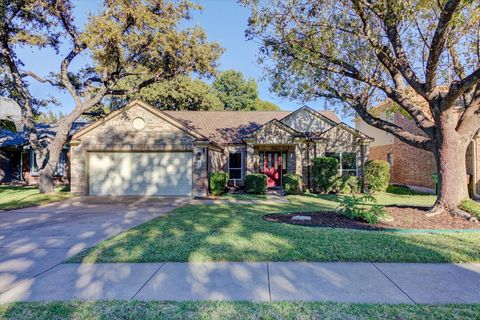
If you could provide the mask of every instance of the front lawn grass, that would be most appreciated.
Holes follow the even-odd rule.
[[[248,194],[244,193],[230,194],[226,193],[221,195],[221,199],[227,200],[267,200],[267,195],[255,194]]]
[[[69,191],[69,187],[57,187],[55,193],[47,194],[39,194],[38,187],[28,186],[0,186],[0,210],[7,210],[16,209],[46,204],[63,200],[70,198],[73,196]]]
[[[290,203],[237,205],[186,206],[109,239],[71,258],[68,262],[183,262],[206,261],[355,261],[378,262],[467,262],[480,261],[480,232],[460,233],[422,233],[418,234],[311,227],[306,227],[263,221],[263,214],[278,212],[292,212],[334,210],[338,206],[337,198],[330,196],[312,196],[289,196]],[[394,196],[380,195],[379,203],[393,203]],[[417,204],[428,202],[415,200]],[[407,199],[401,197],[398,201]]]
[[[413,319],[478,319],[480,315],[480,305],[476,304],[450,305],[402,305],[368,304],[353,304],[321,302],[284,302],[262,303],[238,302],[163,302],[115,301],[85,302],[74,301],[70,302],[36,303],[17,303],[0,307],[0,319],[46,320],[55,319],[59,320],[68,319],[145,319],[203,319],[207,320],[228,319],[294,319],[298,320],[307,319],[400,319],[404,320]]]
[[[461,209],[473,215],[478,219],[480,219],[480,203],[471,199],[467,199],[467,200],[462,201],[459,207]]]

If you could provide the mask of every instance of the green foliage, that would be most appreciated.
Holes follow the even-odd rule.
[[[378,205],[376,198],[370,194],[366,193],[363,196],[357,197],[354,195],[346,197],[340,201],[338,208],[342,213],[342,214],[350,219],[357,219],[362,220],[370,224],[376,224],[380,218],[384,218],[388,216],[386,211],[382,205]]]
[[[406,186],[396,185],[389,185],[387,188],[386,192],[388,193],[400,195],[426,195],[426,193],[420,192],[415,191]]]
[[[58,122],[61,118],[65,117],[65,114],[61,111],[57,112],[59,113],[55,113],[50,109],[46,112],[40,112],[36,117],[36,122],[44,124],[50,124]]]
[[[258,95],[258,90],[256,81],[253,79],[246,80],[241,72],[233,70],[227,70],[219,74],[212,84],[214,89],[216,90],[221,101],[223,102],[225,110],[256,110]]]
[[[332,157],[318,157],[312,160],[312,172],[316,187],[321,192],[329,192],[335,184],[335,179],[338,173],[339,167],[339,163],[337,159]]]
[[[108,96],[128,96],[156,83],[194,74],[200,76],[212,76],[216,73],[217,63],[223,51],[218,43],[209,42],[203,29],[197,26],[189,27],[187,21],[191,18],[192,10],[197,10],[201,7],[189,1],[150,0],[104,1],[95,13],[90,15],[87,21],[76,22],[73,1],[27,0],[23,1],[0,1],[0,8],[0,84],[0,93],[8,92],[23,108],[24,122],[30,130],[29,138],[36,148],[40,174],[42,178],[40,192],[49,192],[53,187],[52,170],[47,170],[56,166],[58,159],[52,157],[46,162],[46,156],[65,139],[64,134],[71,129],[73,122],[94,107],[105,107],[104,99]],[[44,147],[34,143],[40,139],[33,130],[36,97],[28,88],[31,79],[56,87],[69,94],[75,103],[73,109],[64,119],[65,130],[59,130]],[[35,54],[41,51],[53,52],[59,64],[48,73],[41,70],[25,70],[25,64],[18,52],[26,47]],[[96,110],[99,117],[106,114]]]
[[[153,0],[134,0],[130,1],[105,1],[106,8],[98,14],[90,17],[85,28],[79,38],[89,50],[97,73],[102,72],[113,75],[117,73],[137,84],[141,83],[148,79],[152,79],[150,84],[164,80],[172,79],[179,75],[187,75],[193,72],[210,75],[215,73],[217,60],[223,51],[217,43],[208,43],[204,29],[199,27],[179,28],[181,22],[190,19],[191,10],[200,8],[187,1],[178,2]]]
[[[478,219],[480,219],[480,203],[470,199],[465,199],[467,200],[462,201],[459,206],[460,209],[465,211],[471,214],[477,218]]]
[[[280,109],[281,108],[277,105],[271,102],[258,99],[256,103],[256,105],[255,109],[259,111],[279,111]]]
[[[138,99],[146,102],[156,107],[161,110],[223,110],[223,103],[219,98],[216,91],[210,85],[204,81],[199,79],[194,79],[188,76],[180,76],[173,79],[148,86],[144,88],[138,93],[125,97],[115,97],[110,101],[112,102],[111,109],[116,110],[125,106],[129,100]]]
[[[365,169],[365,177],[367,186],[370,192],[385,192],[388,187],[390,179],[390,166],[388,162],[383,160],[371,160],[366,162]]]
[[[286,194],[301,194],[302,192],[302,178],[300,175],[293,173],[288,173],[284,175],[283,174],[282,180],[283,182],[283,186]]]
[[[360,192],[361,187],[360,182],[360,180],[355,176],[339,176],[335,181],[336,192],[343,194],[356,193]]]
[[[250,174],[245,177],[245,191],[246,193],[257,194],[265,194],[267,189],[267,176],[264,174]]]
[[[220,195],[224,193],[225,191],[226,186],[228,178],[228,177],[227,173],[221,172],[215,172],[210,174],[209,181],[211,194],[217,196],[215,195]]]

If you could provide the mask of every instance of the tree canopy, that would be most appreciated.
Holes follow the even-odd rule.
[[[36,151],[39,167],[41,192],[53,192],[52,177],[63,145],[73,122],[84,113],[100,103],[107,96],[122,96],[134,94],[155,83],[193,74],[209,76],[215,73],[218,59],[223,51],[217,43],[209,42],[203,29],[199,27],[179,27],[182,22],[189,19],[191,11],[200,7],[188,1],[146,0],[105,0],[100,11],[91,15],[82,29],[76,24],[73,13],[73,2],[66,0],[2,0],[0,4],[0,42],[1,80],[14,88],[14,98],[22,108],[25,126],[29,131],[29,142]],[[36,132],[34,108],[36,99],[28,88],[31,80],[49,84],[69,94],[74,102],[74,109],[59,121],[56,135],[49,145],[41,144]],[[17,54],[19,47],[29,47],[33,50],[52,49],[60,59],[58,69],[46,75],[39,74],[36,70],[29,70]],[[74,67],[74,62],[83,61],[85,57],[86,62]]]
[[[258,97],[258,90],[256,81],[252,79],[245,79],[241,72],[234,70],[228,70],[220,73],[214,81],[213,83],[213,87],[217,92],[220,99],[223,102],[225,110],[255,110]]]
[[[170,80],[157,83],[141,89],[138,93],[126,96],[112,97],[107,107],[95,108],[93,114],[102,116],[104,109],[112,110],[116,110],[126,105],[129,100],[134,99],[139,99],[145,101],[161,110],[244,110],[273,111],[281,109],[272,102],[260,100],[256,81],[253,79],[246,80],[240,71],[229,70],[220,73],[215,77],[212,86],[201,79],[197,79],[187,76],[180,76]],[[121,86],[128,87],[127,83]],[[92,110],[88,113],[92,114]]]
[[[440,194],[435,207],[455,211],[460,201],[468,197],[465,163],[465,154],[469,143],[480,127],[480,2],[471,0],[380,0],[376,1],[362,0],[243,0],[253,8],[247,33],[249,38],[259,40],[261,57],[271,81],[273,90],[285,96],[303,100],[328,99],[329,103],[353,109],[367,123],[394,135],[407,144],[433,152],[439,174]],[[420,132],[414,132],[371,113],[372,107],[386,99],[391,100],[407,113],[414,121]]]

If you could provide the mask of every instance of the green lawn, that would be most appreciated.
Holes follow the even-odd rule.
[[[228,205],[188,206],[177,209],[168,214],[127,231],[71,258],[69,262],[164,262],[211,261],[364,261],[387,262],[465,262],[480,261],[480,232],[470,233],[454,233],[418,234],[308,227],[281,224],[264,221],[261,217],[267,213],[278,212],[331,210],[336,208],[335,196],[289,196],[290,204],[260,205]],[[389,195],[381,195],[378,200],[382,203],[393,203],[396,197]],[[429,198],[423,199],[412,198],[416,204],[432,202],[434,197],[424,196]],[[398,197],[398,203],[407,204],[406,198]]]
[[[39,194],[38,188],[29,186],[0,186],[0,210],[24,208],[33,206],[42,205],[67,199],[73,196],[69,191],[68,187],[62,187],[56,188],[56,192],[51,194]]]
[[[221,199],[227,199],[246,200],[266,200],[267,198],[267,196],[266,195],[248,194],[223,194],[222,196],[221,194]]]
[[[468,200],[464,200],[460,205],[459,207],[463,210],[470,213],[479,219],[480,219],[480,203],[476,201],[469,199]]]
[[[117,301],[89,302],[74,302],[34,303],[18,303],[4,306],[0,306],[0,319],[17,319],[30,320],[55,319],[59,320],[66,319],[86,320],[95,319],[201,319],[209,320],[226,319],[294,319],[298,320],[307,319],[400,319],[404,320],[411,319],[478,319],[480,315],[480,305],[391,305],[369,304],[349,304],[314,302],[288,302],[266,303],[228,302],[141,302],[137,301],[121,302]]]

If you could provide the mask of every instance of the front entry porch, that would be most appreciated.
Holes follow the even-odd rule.
[[[287,151],[259,151],[259,173],[264,173],[267,177],[267,188],[282,186],[283,175],[287,173]]]
[[[283,175],[289,173],[297,173],[301,174],[301,167],[297,170],[296,165],[301,163],[301,155],[296,153],[297,145],[268,145],[252,144],[247,146],[247,174],[254,173],[261,173],[267,176],[267,188],[281,187],[283,183]]]

